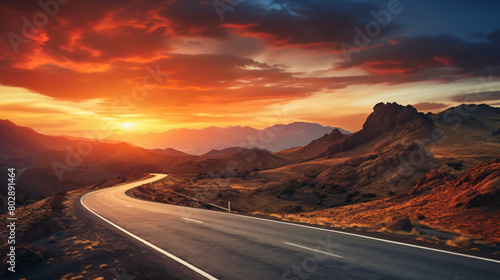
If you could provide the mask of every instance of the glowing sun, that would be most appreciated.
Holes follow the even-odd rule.
[[[131,123],[123,123],[123,125],[122,125],[124,129],[128,130],[129,129],[133,126],[132,125]]]

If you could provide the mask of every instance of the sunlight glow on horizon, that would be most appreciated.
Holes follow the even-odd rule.
[[[82,137],[83,131],[98,131],[100,123],[105,121],[114,123],[109,133],[120,134],[132,132],[143,133],[154,132],[158,133],[178,128],[200,129],[212,126],[224,127],[237,125],[242,126],[248,126],[261,129],[280,123],[285,124],[297,121],[316,122],[322,125],[340,127],[348,131],[354,132],[360,129],[364,121],[376,103],[383,102],[397,102],[403,105],[415,104],[419,97],[423,96],[430,102],[446,102],[451,107],[459,104],[448,99],[455,94],[474,90],[475,85],[473,80],[454,83],[442,84],[431,82],[418,82],[405,85],[379,85],[371,86],[367,94],[367,87],[354,85],[331,93],[324,92],[309,96],[305,98],[289,101],[281,106],[272,105],[267,107],[262,107],[251,115],[242,111],[239,115],[237,107],[231,109],[234,113],[230,112],[214,114],[217,110],[210,109],[207,113],[201,112],[191,112],[190,108],[166,114],[155,115],[149,113],[147,108],[136,108],[125,114],[113,114],[114,109],[103,99],[96,99],[79,102],[60,100],[19,87],[0,86],[0,118],[9,119],[18,125],[27,126],[40,132],[55,135],[64,135]],[[500,82],[493,82],[492,86],[500,86]],[[198,110],[208,110],[199,106]],[[170,122],[165,121],[170,118]]]
[[[130,123],[123,123],[123,125],[122,125],[125,130],[130,130],[132,126],[132,124]]]
[[[260,129],[279,123],[312,122],[356,132],[378,102],[395,102],[404,105],[413,104],[418,110],[435,112],[460,104],[462,96],[476,92],[480,76],[491,78],[481,90],[500,91],[497,56],[500,40],[500,19],[495,12],[500,4],[474,5],[478,13],[470,13],[468,3],[429,3],[418,1],[408,2],[403,16],[394,17],[383,33],[371,37],[367,45],[347,52],[342,43],[357,45],[355,27],[363,27],[380,1],[289,1],[279,4],[269,0],[258,0],[245,3],[248,9],[240,9],[219,22],[216,14],[206,2],[156,1],[151,5],[111,2],[97,9],[89,9],[88,3],[74,1],[64,15],[51,18],[51,24],[40,28],[28,43],[15,46],[7,36],[0,37],[0,117],[44,133],[82,137],[85,131],[110,131],[117,134],[160,132],[181,128],[200,129],[208,127],[247,126]],[[19,30],[19,16],[32,14],[32,4],[5,1],[0,4],[2,27],[6,34],[13,30]],[[499,106],[500,97],[494,95],[479,102]],[[473,24],[462,25],[463,14],[471,15]],[[447,8],[449,13],[438,13]]]

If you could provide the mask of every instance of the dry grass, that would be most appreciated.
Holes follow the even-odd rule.
[[[466,248],[470,248],[470,247],[472,243],[471,238],[467,237],[462,235],[457,237],[452,240],[447,240],[446,245],[456,247]]]

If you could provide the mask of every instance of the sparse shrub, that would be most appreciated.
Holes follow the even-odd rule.
[[[447,167],[448,166],[456,170],[458,170],[458,171],[463,169],[464,167],[462,163],[458,162],[456,163],[447,163]]]
[[[66,195],[67,194],[64,190],[63,192],[60,192],[53,196],[48,199],[48,202],[52,215],[57,216],[61,216],[65,206],[62,204],[67,200]]]
[[[378,155],[374,154],[375,155],[370,155],[368,158],[368,160],[373,160],[378,158]]]
[[[413,228],[413,226],[409,217],[405,216],[396,216],[386,219],[386,228],[394,232],[398,231],[411,232]]]
[[[452,240],[447,240],[446,245],[456,247],[469,248],[471,245],[471,239],[467,237],[463,236],[459,236]]]
[[[318,193],[317,196],[319,199],[323,199],[327,198],[327,194],[325,193]]]
[[[284,189],[283,192],[283,193],[288,195],[290,196],[294,194],[296,190],[294,186],[292,185],[290,185]]]
[[[281,207],[281,212],[288,214],[297,213],[304,211],[300,205],[286,205]]]
[[[353,200],[351,199],[358,195],[361,193],[358,191],[357,191],[347,194],[347,199]]]
[[[245,178],[251,174],[247,171],[243,171],[245,172],[241,172],[236,176],[240,178]]]
[[[332,188],[336,188],[331,190],[333,190],[333,193],[340,194],[346,193],[347,191],[345,187],[342,187],[336,184],[334,184],[333,183]]]

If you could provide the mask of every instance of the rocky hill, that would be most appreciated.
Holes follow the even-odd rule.
[[[290,164],[287,160],[262,149],[237,149],[230,148],[221,152],[214,152],[210,154],[217,156],[202,156],[195,159],[186,160],[167,168],[165,171],[179,175],[188,176],[196,176],[200,178],[211,178],[246,177],[252,172],[256,172],[262,170],[272,169]]]
[[[363,126],[363,129],[355,133],[345,135],[338,130],[334,130],[329,134],[322,137],[301,148],[286,150],[278,153],[279,155],[292,160],[301,161],[324,157],[332,157],[339,153],[354,149],[360,146],[378,138],[386,138],[385,146],[389,147],[402,142],[413,142],[428,137],[435,126],[431,118],[424,114],[419,112],[410,105],[404,106],[394,103],[380,103],[374,106],[373,111],[368,117]],[[378,146],[379,150],[383,146]]]
[[[170,155],[158,153],[124,143],[111,143],[82,139],[68,139],[64,137],[55,137],[41,134],[29,128],[18,126],[7,120],[0,120],[0,169],[4,171],[0,172],[0,179],[6,182],[6,168],[14,168],[23,173],[18,176],[16,194],[19,204],[29,203],[56,193],[81,187],[103,179],[114,178],[140,172],[160,171],[193,156],[179,155]],[[0,200],[4,200],[7,188],[1,190]]]
[[[387,226],[387,221],[399,217],[407,217],[411,223],[409,231],[413,225],[422,224],[429,228],[463,235],[478,239],[484,239],[493,242],[500,242],[500,183],[500,157],[473,168],[456,177],[449,170],[441,168],[432,170],[424,176],[417,183],[410,191],[402,193],[394,197],[360,204],[301,214],[304,219],[315,220],[328,219],[332,224],[351,225],[355,224],[374,229],[381,229]]]

